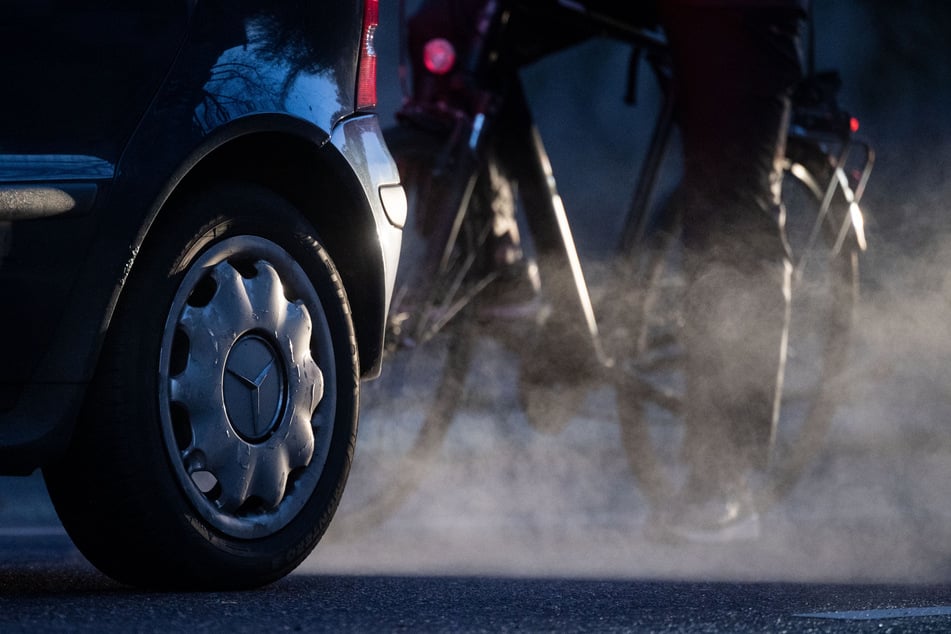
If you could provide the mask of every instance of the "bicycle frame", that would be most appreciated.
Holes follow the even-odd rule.
[[[506,40],[514,11],[525,10],[538,17],[538,4],[533,11],[516,2],[486,1],[463,73],[467,81],[468,101],[461,106],[408,94],[398,118],[430,129],[442,127],[447,141],[436,171],[446,180],[456,180],[442,189],[454,200],[441,202],[438,208],[452,209],[453,220],[433,242],[441,249],[434,275],[443,272],[468,209],[476,179],[489,145],[495,144],[520,185],[524,215],[530,229],[543,279],[555,280],[557,295],[571,298],[557,315],[559,334],[583,341],[598,366],[611,367],[612,361],[601,345],[598,323],[566,213],[542,139],[536,127],[517,70],[525,62]],[[789,131],[789,141],[816,147],[833,160],[832,178],[822,181],[803,164],[791,163],[787,169],[810,188],[823,203],[808,243],[815,244],[822,224],[827,222],[833,200],[840,191],[849,205],[849,215],[842,219],[833,253],[839,253],[851,239],[860,251],[867,247],[860,203],[875,157],[868,144],[854,139],[853,119],[836,104],[837,76],[812,73],[794,99],[794,119]],[[575,36],[557,35],[553,47],[567,47],[591,36],[602,35],[632,45],[631,77],[643,56],[659,81],[663,100],[616,248],[619,254],[629,254],[648,229],[657,182],[672,144],[677,99],[665,39],[657,32],[592,12],[578,3],[554,2],[542,10],[555,11],[574,23]],[[493,280],[489,276],[462,300],[466,303]],[[806,260],[805,254],[794,264],[800,272]],[[406,79],[405,58],[401,63],[401,78]],[[858,166],[849,165],[859,155]]]

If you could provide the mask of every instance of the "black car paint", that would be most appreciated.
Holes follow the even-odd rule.
[[[132,4],[115,0],[18,0],[0,10],[0,73],[10,90],[0,104],[0,332],[5,333],[0,366],[0,473],[26,473],[54,458],[64,449],[121,289],[153,221],[168,202],[212,180],[239,179],[266,184],[295,204],[308,216],[326,242],[350,292],[363,368],[373,370],[379,362],[385,286],[382,255],[364,245],[378,243],[377,225],[354,170],[328,140],[336,124],[354,115],[355,84],[363,9],[360,2],[273,3],[262,0],[148,0]]]

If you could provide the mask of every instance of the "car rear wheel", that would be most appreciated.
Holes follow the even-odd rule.
[[[152,232],[137,259],[119,305],[73,441],[64,460],[44,472],[50,494],[67,531],[83,554],[106,574],[132,585],[180,588],[254,587],[286,575],[306,557],[326,530],[344,488],[355,441],[359,373],[356,345],[347,298],[333,264],[310,226],[293,206],[268,190],[242,183],[217,186],[185,201]]]

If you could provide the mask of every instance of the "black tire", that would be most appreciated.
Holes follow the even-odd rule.
[[[191,196],[164,215],[139,254],[120,300],[74,438],[63,461],[44,470],[49,492],[65,528],[81,552],[103,572],[121,582],[139,586],[178,589],[249,588],[272,582],[293,570],[313,549],[329,525],[344,488],[354,448],[359,388],[359,363],[348,301],[339,276],[311,226],[292,205],[267,189],[247,184],[224,183]]]
[[[410,127],[397,127],[386,130],[387,144],[399,167],[408,203],[408,218],[404,231],[400,265],[387,327],[385,356],[381,376],[363,385],[359,442],[350,482],[337,525],[346,534],[378,526],[397,510],[414,491],[443,444],[446,433],[463,399],[474,343],[471,296],[467,298],[478,263],[467,259],[478,250],[471,214],[467,214],[446,267],[440,270],[437,263],[445,244],[438,236],[446,235],[453,215],[424,204],[435,196],[434,163],[443,147],[443,137]]]
[[[840,195],[816,236],[812,232],[822,198],[806,182],[819,173],[818,183],[832,175],[823,155],[817,153],[802,157],[798,164],[808,167],[808,173],[787,171],[783,188],[787,210],[786,225],[796,271],[793,281],[789,346],[777,438],[767,467],[756,475],[756,491],[761,509],[783,497],[796,483],[821,450],[842,391],[841,374],[847,360],[852,316],[858,288],[858,260],[853,238],[846,240],[839,251],[833,253],[847,209]],[[627,351],[616,375],[622,440],[631,468],[644,495],[655,508],[663,507],[681,486],[689,468],[683,461],[684,426],[682,401],[686,383],[680,339],[684,286],[680,240],[677,227],[654,227],[638,247],[641,256],[631,259],[636,292],[629,299],[627,324],[618,330],[626,339]]]

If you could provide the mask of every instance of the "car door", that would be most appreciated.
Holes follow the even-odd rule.
[[[54,326],[61,311],[55,308],[71,287],[77,266],[96,228],[95,206],[106,200],[123,148],[169,69],[185,35],[195,0],[8,0],[0,4],[0,243],[0,330],[18,333],[4,349],[0,365],[0,385],[22,381],[29,376],[41,342]]]
[[[171,63],[183,35],[194,0],[141,0],[134,2],[111,0],[13,0],[0,7],[0,75],[5,86],[0,112],[0,182],[47,180],[50,172],[82,178],[102,176],[116,161],[120,151]]]

